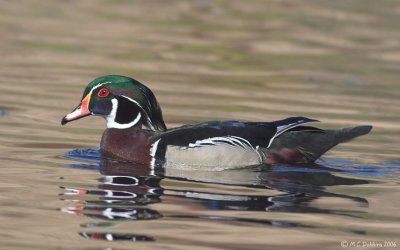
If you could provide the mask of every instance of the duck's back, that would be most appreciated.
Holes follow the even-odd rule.
[[[167,167],[181,168],[224,169],[252,165],[257,165],[265,162],[266,157],[265,153],[265,149],[269,147],[275,137],[279,135],[285,131],[305,123],[315,121],[302,117],[293,117],[281,121],[271,122],[252,122],[230,121],[213,121],[183,126],[156,135],[153,140],[157,142],[157,151],[156,156],[161,157],[165,156],[165,163]]]

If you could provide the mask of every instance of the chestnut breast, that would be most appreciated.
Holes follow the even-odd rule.
[[[152,157],[150,153],[152,143],[151,138],[151,132],[145,130],[132,128],[126,129],[121,129],[109,128],[104,131],[102,138],[100,147],[102,156],[104,157],[117,159],[130,162],[147,165],[151,163]]]

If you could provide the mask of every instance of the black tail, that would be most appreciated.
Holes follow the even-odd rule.
[[[367,134],[372,130],[372,126],[368,125],[362,125],[364,126],[359,126],[355,127],[338,129],[334,130],[328,130],[325,132],[333,132],[335,135],[336,140],[336,144],[335,145],[351,140],[354,138]]]
[[[340,143],[346,142],[351,140],[357,137],[367,134],[372,130],[372,126],[367,125],[363,126],[360,126],[348,128],[335,129],[329,130],[306,130],[288,131],[284,133],[275,139],[270,148],[270,150],[279,150],[283,148],[296,149],[304,155],[305,161],[309,162],[313,162],[330,149]]]

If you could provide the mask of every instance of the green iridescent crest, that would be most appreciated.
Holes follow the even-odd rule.
[[[150,89],[136,80],[129,77],[118,75],[108,75],[99,77],[89,83],[85,90],[82,99],[89,93],[93,90],[98,91],[102,88],[106,88],[110,91],[113,96],[122,96],[127,97],[138,104],[142,110],[142,114],[143,118],[142,123],[148,127],[153,130],[167,130],[163,120],[162,115],[161,109],[154,95]],[[95,106],[99,98],[93,92],[90,107]]]

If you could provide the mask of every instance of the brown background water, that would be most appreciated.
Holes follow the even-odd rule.
[[[165,249],[235,249],[316,248],[341,249],[340,242],[374,242],[395,241],[400,248],[399,181],[400,123],[400,31],[400,2],[395,0],[369,1],[151,1],[10,1],[0,0],[0,169],[0,249]],[[105,190],[116,189],[103,183],[108,171],[98,171],[101,164],[70,159],[64,155],[75,148],[97,148],[105,125],[103,120],[90,117],[61,128],[60,118],[77,105],[86,84],[94,78],[106,74],[127,74],[146,84],[154,91],[162,106],[166,122],[171,127],[190,122],[214,119],[235,119],[261,121],[300,115],[321,120],[324,128],[368,124],[375,126],[372,134],[335,148],[321,164],[334,170],[313,174],[304,169],[293,174],[285,167],[265,171],[247,170],[219,173],[167,173],[173,177],[187,178],[198,182],[169,178],[135,191],[152,197],[148,203],[128,205],[120,201],[117,206],[140,213],[149,215],[154,220],[104,218],[104,209],[113,207],[104,202]],[[114,234],[115,239],[136,235],[138,240],[155,240],[150,242],[91,240],[81,236],[82,232],[88,234],[95,232],[101,240],[101,233]],[[126,174],[122,166],[108,166],[112,173]],[[72,195],[71,190],[93,190],[88,194]],[[346,186],[341,178],[351,179]],[[139,172],[130,175],[147,176]],[[80,155],[89,160],[86,152]]]

